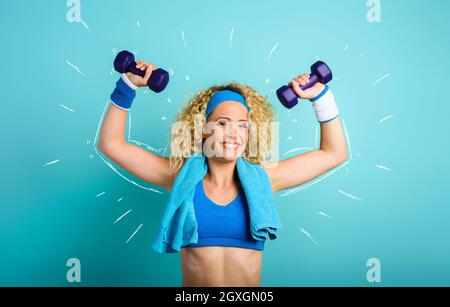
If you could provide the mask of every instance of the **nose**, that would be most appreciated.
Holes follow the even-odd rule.
[[[235,139],[237,139],[238,131],[237,127],[234,125],[231,126],[233,127],[226,129],[226,134],[227,138],[230,138],[234,140]]]

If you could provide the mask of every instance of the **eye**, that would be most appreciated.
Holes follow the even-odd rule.
[[[248,122],[244,122],[240,124],[239,127],[247,129],[249,128],[249,123]]]

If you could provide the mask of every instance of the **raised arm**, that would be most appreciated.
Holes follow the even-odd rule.
[[[309,79],[309,74],[304,74],[294,79],[290,84],[299,97],[307,99],[314,99],[316,97],[321,97],[315,103],[315,108],[316,114],[320,123],[321,136],[319,149],[304,153],[287,159],[274,162],[266,162],[262,165],[269,177],[272,187],[273,192],[294,187],[307,182],[325,173],[347,160],[347,151],[345,138],[342,126],[337,112],[337,108],[334,101],[334,97],[329,88],[320,83],[318,83],[309,89],[302,91],[299,86],[305,85]],[[327,117],[328,119],[322,120]]]
[[[126,121],[128,109],[123,107],[126,103],[121,102],[114,103],[113,98],[102,123],[101,132],[97,146],[100,151],[121,167],[130,173],[141,179],[170,191],[175,177],[171,172],[169,166],[169,158],[160,156],[146,150],[134,144],[128,143],[125,138]],[[143,78],[130,73],[122,74],[121,80],[125,82],[118,86],[123,86],[122,92],[116,93],[116,100],[127,99],[126,95],[132,95],[137,88],[146,84],[154,68],[153,64],[138,61],[136,67],[142,70],[146,70],[146,74]]]

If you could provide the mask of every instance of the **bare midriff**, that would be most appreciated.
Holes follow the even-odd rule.
[[[262,264],[262,251],[253,249],[235,247],[213,246],[207,246],[205,247],[186,247],[181,249],[180,254],[182,273],[182,286],[190,287],[193,286],[215,286],[219,287],[238,286],[259,287]]]

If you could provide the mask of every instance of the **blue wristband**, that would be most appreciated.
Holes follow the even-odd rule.
[[[136,91],[126,84],[124,80],[121,77],[116,83],[116,87],[111,95],[111,101],[117,106],[125,110],[129,110],[131,107],[133,101],[136,96]]]
[[[329,89],[329,88],[326,84],[325,87],[321,93],[317,96],[314,98],[310,99],[311,102],[315,102],[316,101],[326,94],[326,93]]]

